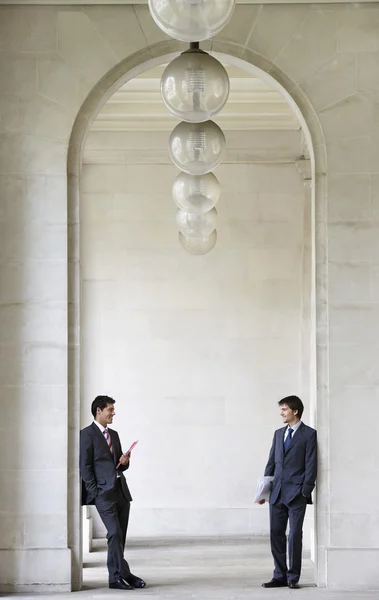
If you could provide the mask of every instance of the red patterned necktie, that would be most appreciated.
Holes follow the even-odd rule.
[[[113,452],[112,445],[112,443],[109,431],[106,427],[103,432],[108,445],[109,449],[111,453]]]

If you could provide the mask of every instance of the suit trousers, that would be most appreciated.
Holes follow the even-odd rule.
[[[114,489],[103,493],[97,496],[95,500],[96,507],[101,518],[106,528],[107,532],[108,549],[107,564],[109,575],[109,583],[114,583],[120,577],[127,579],[130,577],[130,569],[128,564],[124,557],[124,551],[129,518],[130,506],[130,502],[125,497],[122,491],[119,478]]]
[[[301,572],[302,554],[303,524],[307,503],[307,499],[300,494],[293,499],[289,504],[284,504],[279,497],[275,504],[270,504],[270,534],[271,550],[274,560],[274,578],[279,580],[299,582]],[[287,568],[286,551],[286,531],[289,520],[288,550],[289,568]]]

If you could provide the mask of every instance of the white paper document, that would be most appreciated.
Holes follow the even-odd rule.
[[[268,501],[272,487],[272,483],[274,478],[273,476],[265,476],[258,479],[256,493],[254,501],[254,504],[263,500]]]

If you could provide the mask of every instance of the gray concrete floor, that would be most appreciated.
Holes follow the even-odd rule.
[[[146,580],[148,585],[146,589],[123,592],[107,589],[106,546],[104,540],[96,540],[94,551],[84,557],[84,589],[76,594],[86,598],[93,597],[97,599],[103,596],[125,596],[131,600],[142,596],[144,600],[251,600],[258,598],[264,600],[292,600],[294,596],[300,600],[379,600],[379,592],[333,592],[315,587],[313,583],[313,566],[309,558],[305,556],[300,590],[291,590],[287,588],[265,589],[260,586],[262,582],[270,580],[272,576],[272,561],[267,538],[255,538],[163,540],[129,541],[125,555],[130,565],[132,572]]]

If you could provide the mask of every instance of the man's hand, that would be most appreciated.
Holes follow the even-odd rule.
[[[130,459],[130,453],[124,453],[126,454],[122,454],[119,460],[118,464],[116,468],[117,468],[121,465],[124,466],[128,464]]]
[[[263,500],[259,501],[258,500],[258,504],[263,505],[265,502],[264,498]]]

